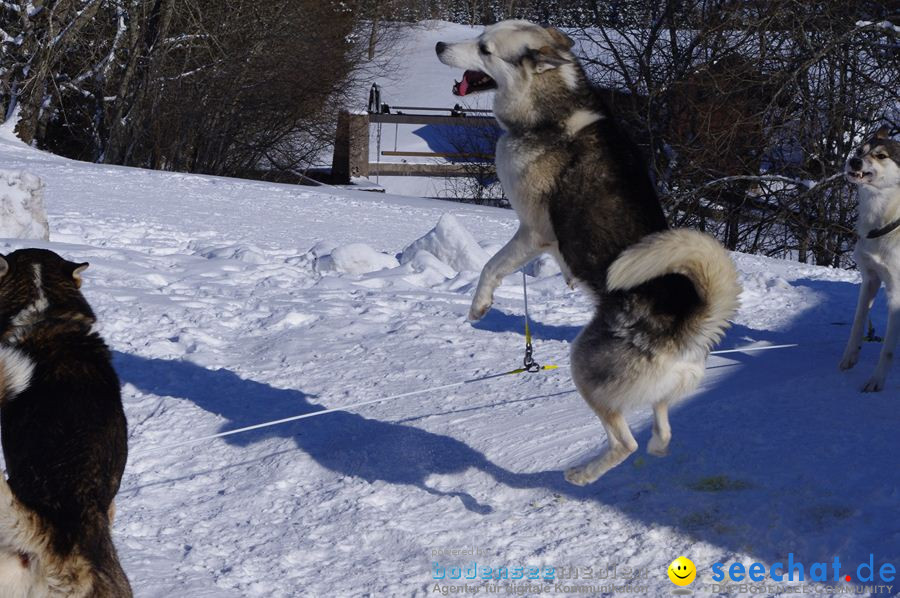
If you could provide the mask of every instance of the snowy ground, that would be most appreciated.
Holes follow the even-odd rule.
[[[858,392],[874,366],[879,346],[867,343],[858,367],[847,374],[836,370],[857,293],[857,274],[736,254],[744,287],[743,308],[722,347],[797,342],[800,348],[713,357],[702,390],[674,411],[671,455],[661,460],[639,453],[589,488],[567,485],[561,469],[600,449],[606,439],[599,422],[573,390],[566,370],[503,378],[318,417],[196,445],[164,448],[173,443],[255,423],[455,382],[516,367],[521,360],[523,303],[518,277],[501,287],[493,311],[474,327],[464,320],[477,272],[456,270],[490,255],[516,228],[513,212],[426,200],[84,164],[37,152],[9,139],[0,137],[0,168],[35,173],[44,181],[50,243],[0,242],[3,252],[30,244],[50,248],[75,261],[90,261],[83,289],[114,352],[129,421],[131,456],[117,504],[115,539],[137,596],[421,596],[434,594],[433,562],[447,569],[476,561],[482,566],[621,567],[617,586],[630,581],[639,596],[669,596],[674,588],[664,573],[669,561],[684,553],[700,568],[693,592],[706,596],[713,563],[797,561],[833,561],[900,565],[899,480],[896,462],[900,368],[895,367],[885,391],[875,396]],[[569,344],[591,312],[587,298],[546,269],[529,286],[538,361],[565,365]],[[374,259],[390,267],[404,248],[430,231],[449,212],[442,238],[421,245],[432,250],[392,268],[361,274]],[[637,413],[630,419],[642,446],[649,438],[648,413]],[[872,314],[876,330],[884,332],[885,308],[880,298]],[[438,555],[437,550],[479,550],[478,556]],[[635,581],[621,577],[624,566],[646,574]]]

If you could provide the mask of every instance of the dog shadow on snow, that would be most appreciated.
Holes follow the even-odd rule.
[[[271,437],[291,437],[300,449],[322,466],[339,474],[363,479],[369,482],[383,481],[392,484],[413,486],[433,495],[456,497],[472,512],[489,513],[492,506],[483,504],[464,491],[442,491],[425,484],[429,475],[460,473],[471,467],[496,468],[480,453],[452,437],[432,433],[413,426],[389,423],[346,412],[334,412],[321,417],[311,418],[223,438],[229,444],[247,446]],[[239,428],[271,420],[320,411],[327,408],[314,402],[314,397],[297,390],[276,388],[267,384],[245,379],[226,369],[211,370],[185,361],[150,359],[115,351],[114,364],[122,383],[130,383],[144,392],[190,400],[203,409],[229,419],[221,431]]]
[[[499,309],[493,308],[482,319],[472,324],[474,329],[495,332],[507,332],[524,334],[524,317],[520,314],[509,314]],[[564,341],[569,342],[573,341],[583,326],[561,325],[553,325],[530,319],[530,328],[534,339],[545,340]]]
[[[710,371],[705,389],[672,411],[673,440],[669,456],[661,459],[645,455],[650,428],[633,429],[641,449],[627,461],[590,486],[581,488],[566,483],[562,474],[563,464],[548,446],[545,471],[517,472],[493,462],[483,452],[457,439],[402,423],[390,423],[343,411],[225,438],[224,442],[245,447],[268,437],[288,437],[318,464],[341,475],[414,487],[437,497],[457,498],[474,514],[492,513],[491,491],[439,490],[425,483],[432,474],[459,474],[471,468],[487,473],[500,485],[538,492],[559,508],[574,509],[573,516],[600,505],[612,507],[650,527],[667,526],[722,549],[722,560],[732,551],[748,552],[769,563],[793,553],[802,562],[831,561],[836,554],[845,563],[862,563],[873,553],[877,567],[880,560],[897,561],[900,530],[896,523],[896,498],[900,493],[900,475],[895,461],[897,428],[900,423],[900,371],[895,367],[887,390],[875,396],[857,392],[874,366],[879,347],[865,346],[859,366],[847,374],[836,371],[858,286],[846,283],[803,280],[792,283],[821,294],[822,304],[797,316],[787,329],[776,333],[733,327],[721,346],[738,346],[753,340],[774,343],[800,342],[799,348],[730,355]],[[152,359],[117,353],[114,360],[121,379],[146,392],[190,400],[200,407],[229,419],[223,430],[325,409],[307,394],[242,378],[229,370],[209,370],[187,362]],[[593,456],[606,441],[600,423],[576,395],[558,398],[561,409],[580,409],[596,435],[596,444],[582,457]],[[570,340],[576,331],[537,324],[534,329],[537,341],[559,334]],[[884,326],[884,302],[880,297],[872,313],[876,328]],[[486,330],[503,330],[495,315]]]

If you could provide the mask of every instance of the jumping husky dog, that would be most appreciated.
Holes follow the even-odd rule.
[[[126,422],[120,398],[120,386],[106,344],[92,328],[96,318],[79,289],[86,263],[75,264],[48,250],[24,249],[0,257],[0,433],[9,480],[0,479],[0,596],[7,598],[68,597],[119,598],[132,596],[129,583],[121,567],[111,537],[113,499],[118,490],[127,457]]]
[[[863,392],[874,392],[883,390],[900,332],[900,143],[888,137],[889,129],[882,127],[849,157],[845,166],[845,177],[858,186],[859,205],[857,227],[858,239],[854,254],[862,279],[857,307],[850,335],[840,365],[843,371],[857,364],[868,314],[878,290],[883,282],[885,286],[889,310],[887,327],[879,360],[874,372],[863,388]]]
[[[645,161],[586,80],[584,72],[571,51],[574,42],[559,30],[513,19],[487,27],[478,38],[458,43],[437,43],[436,53],[443,64],[467,70],[453,90],[459,95],[496,87],[493,111],[505,132],[496,145],[497,174],[521,224],[511,240],[483,268],[469,316],[473,321],[483,317],[492,304],[493,292],[502,279],[542,252],[554,254],[568,280],[583,283],[598,298],[598,310],[571,347],[572,376],[582,396],[601,419],[608,435],[608,449],[601,455],[566,471],[566,480],[579,485],[589,484],[623,461],[638,448],[623,414],[627,409],[642,405],[653,406],[655,421],[648,452],[660,456],[666,454],[671,436],[667,408],[697,386],[703,375],[709,349],[721,336],[737,306],[738,287],[734,265],[726,251],[712,237],[689,230],[669,230]]]

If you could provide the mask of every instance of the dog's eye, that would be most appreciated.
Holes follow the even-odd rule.
[[[883,160],[888,158],[888,155],[884,153],[876,153],[878,154],[874,154],[874,156],[876,159]]]
[[[479,52],[484,55],[490,55],[491,53],[487,48],[485,44],[480,42],[479,47]]]

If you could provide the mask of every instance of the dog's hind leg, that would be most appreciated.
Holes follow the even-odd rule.
[[[668,449],[671,438],[671,429],[668,416],[668,401],[660,401],[653,406],[654,416],[654,421],[652,429],[652,436],[647,448],[648,453],[655,456],[662,457],[668,455]]]
[[[883,344],[878,363],[874,372],[863,388],[863,392],[875,392],[883,390],[887,374],[890,368],[900,332],[900,289],[888,289],[888,302],[889,312],[887,329],[883,340]]]
[[[494,291],[504,277],[514,272],[549,247],[545,244],[542,248],[540,241],[532,231],[521,225],[510,241],[491,258],[482,270],[468,317],[470,321],[480,320],[486,313],[492,304]]]
[[[850,335],[839,366],[841,370],[846,370],[851,368],[857,363],[860,352],[868,314],[881,283],[881,281],[875,273],[863,268],[862,273],[862,279],[856,311]]]
[[[583,486],[593,482],[613,468],[620,464],[637,449],[637,444],[624,417],[621,412],[601,412],[597,410],[607,433],[608,441],[608,449],[597,457],[587,461],[578,466],[567,469],[565,473],[566,480],[576,485]]]

